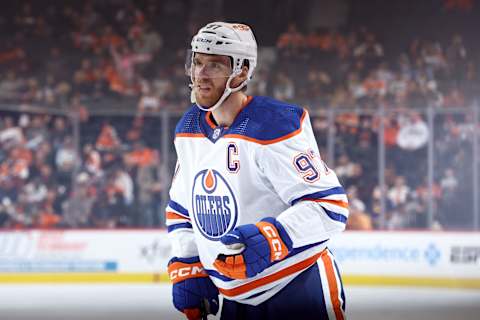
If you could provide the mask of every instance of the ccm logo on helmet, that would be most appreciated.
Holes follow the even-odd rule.
[[[204,38],[201,38],[199,37],[195,40],[199,42],[212,43],[212,40]]]

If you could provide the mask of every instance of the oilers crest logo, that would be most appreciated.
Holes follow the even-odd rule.
[[[211,169],[206,169],[199,172],[194,178],[192,194],[192,204],[194,220],[202,235],[211,240],[217,241],[225,234],[232,230],[236,224],[238,213],[238,208],[234,193],[224,177],[218,171]]]

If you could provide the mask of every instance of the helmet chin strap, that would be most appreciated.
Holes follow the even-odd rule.
[[[205,111],[213,111],[219,108],[222,104],[229,96],[230,94],[238,91],[242,89],[246,84],[248,80],[246,80],[236,88],[232,88],[230,87],[230,83],[234,77],[241,73],[241,71],[239,72],[235,72],[231,74],[227,81],[225,89],[222,95],[219,99],[213,106],[209,107],[202,106],[197,102],[196,101],[193,90],[195,90],[193,85],[190,85],[192,89],[192,93],[191,98],[193,103],[196,103],[197,106],[200,110]]]

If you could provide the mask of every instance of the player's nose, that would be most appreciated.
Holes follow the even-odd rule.
[[[209,76],[208,67],[207,69],[205,65],[200,67],[199,66],[196,70],[195,69],[196,73],[195,75],[197,79],[205,79],[209,78]]]

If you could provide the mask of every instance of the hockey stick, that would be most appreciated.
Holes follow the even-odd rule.
[[[202,303],[200,307],[201,313],[201,319],[204,320],[208,320],[208,315],[210,312],[210,307],[209,303],[207,299],[203,299]]]

